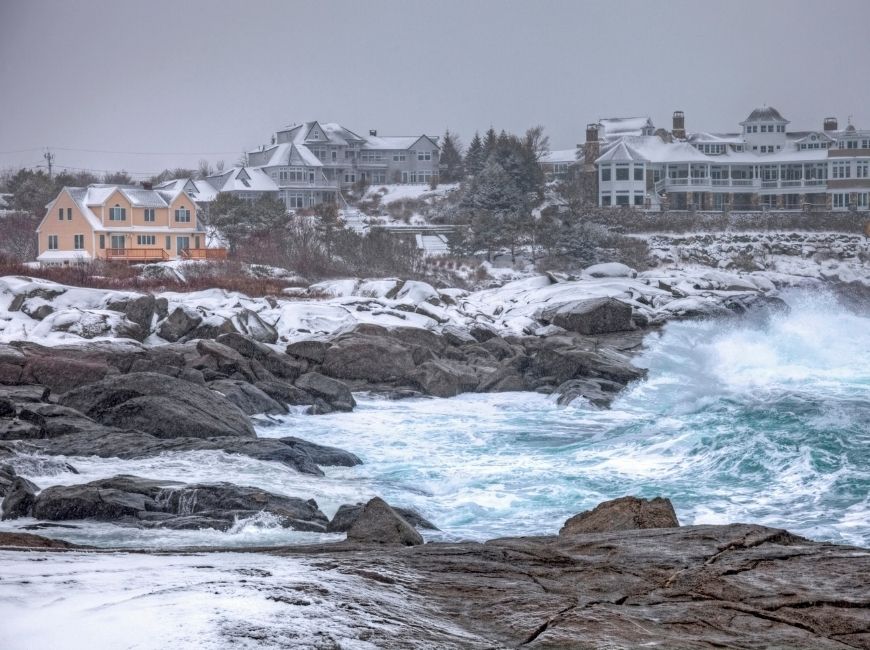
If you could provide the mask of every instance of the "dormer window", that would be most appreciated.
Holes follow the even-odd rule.
[[[190,222],[190,210],[182,206],[175,210],[175,221],[182,223]]]
[[[118,204],[110,208],[109,215],[110,221],[126,221],[126,209],[122,207]]]

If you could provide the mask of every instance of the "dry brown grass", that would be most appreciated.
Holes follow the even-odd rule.
[[[40,278],[71,286],[102,289],[135,291],[145,293],[158,293],[164,291],[195,291],[215,288],[242,293],[252,297],[280,294],[282,290],[299,284],[290,280],[268,277],[253,277],[240,263],[231,261],[192,265],[184,268],[185,281],[164,277],[142,277],[140,268],[120,263],[106,263],[96,262],[88,264],[52,267],[30,267],[13,260],[0,258],[0,276],[13,275]]]

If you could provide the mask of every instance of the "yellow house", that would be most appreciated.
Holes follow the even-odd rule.
[[[114,185],[91,185],[85,188],[65,187],[47,207],[47,211],[38,228],[38,262],[48,265],[58,265],[95,260],[137,261],[149,262],[186,258],[200,259],[223,256],[219,249],[206,249],[204,230],[198,225],[194,201],[182,190],[153,190]]]

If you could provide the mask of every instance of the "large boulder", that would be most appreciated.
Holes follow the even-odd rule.
[[[251,517],[262,511],[275,516],[283,526],[306,531],[325,532],[328,521],[314,501],[274,494],[258,488],[223,483],[192,485],[121,475],[80,485],[56,486],[45,489],[37,497],[32,509],[33,517],[53,521],[80,519],[94,519],[106,521],[120,521],[179,528],[207,527],[226,529],[239,517]]]
[[[354,454],[339,448],[317,444],[295,437],[290,436],[277,439],[277,441],[291,448],[307,455],[315,464],[323,466],[339,466],[350,467],[362,464],[362,461]]]
[[[341,382],[316,372],[311,372],[302,375],[295,382],[296,387],[322,400],[335,410],[346,411],[351,411],[356,404],[348,387]]]
[[[327,532],[335,533],[348,532],[353,525],[362,513],[365,507],[363,503],[347,504],[341,505],[327,526]],[[399,507],[391,507],[397,513],[408,523],[417,528],[434,530],[438,530],[436,526],[413,510]]]
[[[246,415],[228,399],[203,386],[157,373],[129,373],[67,392],[60,399],[61,405],[76,409],[104,425],[147,432],[159,437],[169,438],[178,437],[245,436],[254,437],[254,431]]]
[[[406,346],[385,337],[354,334],[338,340],[326,350],[321,372],[329,376],[344,379],[359,379],[374,382],[380,382],[401,379],[409,375],[414,369],[414,360]]]
[[[602,334],[630,330],[634,328],[632,320],[632,306],[610,297],[603,297],[567,302],[544,310],[541,314],[541,320],[564,329],[586,335]]]
[[[659,497],[648,499],[627,496],[601,503],[593,509],[578,514],[567,520],[559,532],[560,536],[591,533],[659,528],[675,528],[680,526],[670,499]]]
[[[175,438],[159,438],[143,432],[103,428],[102,431],[71,434],[54,438],[27,442],[31,447],[45,454],[71,456],[92,456],[129,459],[149,458],[168,452],[179,452],[217,450],[245,456],[259,460],[280,463],[303,474],[320,476],[324,474],[317,464],[328,465],[332,464],[348,466],[360,463],[354,455],[337,449],[331,454],[325,451],[315,452],[304,445],[285,442],[279,439],[230,436],[221,436],[206,438],[183,437]],[[4,487],[0,475],[0,491]]]
[[[117,370],[104,362],[97,360],[89,360],[66,357],[60,352],[55,354],[48,354],[28,357],[22,378],[27,383],[44,385],[56,393],[62,393],[81,386],[99,381],[112,374],[117,374]]]
[[[249,415],[264,413],[272,415],[284,414],[288,412],[287,408],[254,385],[241,381],[228,379],[209,382],[208,387],[226,398],[241,409],[245,413]]]
[[[89,484],[62,486],[54,486],[44,489],[37,497],[32,509],[33,516],[39,519],[54,521],[81,519],[94,519],[112,521],[128,517],[135,518],[140,511],[159,509],[153,498],[155,491],[150,495],[143,491],[118,488],[108,481],[99,481]]]
[[[399,544],[407,546],[414,546],[423,544],[423,538],[408,522],[381,498],[375,497],[366,504],[348,531],[347,536],[348,541],[367,543],[390,544]]]
[[[154,314],[156,310],[156,299],[151,295],[141,295],[119,298],[110,298],[106,304],[106,309],[124,313],[128,320],[139,325],[147,331],[150,331]]]
[[[256,341],[266,343],[273,344],[277,342],[278,338],[277,330],[271,325],[265,322],[257,313],[247,309],[242,309],[233,316],[232,320],[235,327],[238,332]]]
[[[433,359],[421,364],[411,376],[414,383],[426,394],[441,397],[451,397],[462,393],[476,390],[479,382],[478,378],[471,369],[466,366],[450,361]]]
[[[37,486],[28,480],[21,477],[17,477],[0,505],[0,510],[3,520],[14,519],[21,517],[26,517],[30,515],[36,499]]]
[[[311,362],[315,364],[319,364],[324,361],[326,352],[331,344],[325,341],[315,340],[304,340],[289,344],[286,349],[286,354]]]
[[[195,310],[184,306],[178,306],[158,325],[157,332],[158,336],[168,341],[173,342],[178,341],[201,324],[203,319],[201,315]]]

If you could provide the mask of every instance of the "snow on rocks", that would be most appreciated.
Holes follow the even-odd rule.
[[[583,275],[593,278],[599,278],[610,277],[608,278],[622,277],[633,278],[637,276],[637,271],[624,264],[618,263],[603,263],[590,266],[584,270]]]
[[[483,325],[498,335],[528,335],[547,332],[544,312],[578,301],[609,298],[631,306],[634,325],[660,324],[670,319],[719,315],[731,308],[731,297],[772,293],[777,288],[833,281],[870,284],[870,274],[854,260],[825,260],[822,264],[793,255],[777,262],[777,269],[748,271],[718,269],[705,266],[674,264],[639,273],[622,264],[600,264],[588,268],[578,276],[553,273],[528,277],[485,290],[438,289],[424,282],[394,278],[378,279],[347,278],[325,281],[275,297],[253,298],[237,292],[215,289],[190,292],[165,292],[152,297],[129,292],[77,288],[23,277],[0,277],[0,341],[33,340],[48,345],[91,339],[132,338],[150,345],[212,337],[235,331],[265,343],[282,346],[299,340],[331,338],[365,323],[389,328],[410,327],[440,332],[449,327],[467,330]]]

